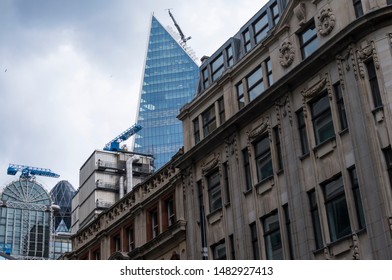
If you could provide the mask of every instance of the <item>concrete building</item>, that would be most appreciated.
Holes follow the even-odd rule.
[[[114,151],[100,150],[95,150],[83,165],[80,170],[80,185],[72,200],[72,227],[71,231],[73,235],[90,223],[103,211],[109,208],[127,193],[132,190],[133,186],[137,184],[143,180],[153,172],[153,157],[149,155],[139,154],[123,150]]]
[[[269,2],[217,51],[202,63],[198,96],[181,110],[179,118],[183,123],[184,135],[184,156],[176,163],[185,177],[186,217],[187,223],[187,251],[189,259],[364,259],[392,259],[392,196],[391,192],[392,72],[392,10],[391,1],[324,1],[274,1]]]

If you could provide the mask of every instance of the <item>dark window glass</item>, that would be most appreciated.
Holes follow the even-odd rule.
[[[342,88],[340,83],[338,83],[334,85],[334,87],[337,105],[339,113],[340,124],[340,128],[341,130],[345,130],[348,127],[347,122],[346,113],[343,99],[342,92]]]
[[[285,217],[286,225],[286,230],[288,238],[289,246],[290,259],[292,259],[294,258],[293,249],[292,237],[291,230],[291,223],[288,206],[286,203],[283,207]]]
[[[215,172],[207,177],[208,189],[209,194],[210,212],[217,210],[222,208],[222,198],[221,193],[220,178],[219,173],[220,172],[216,171]]]
[[[231,255],[231,259],[234,260],[236,259],[235,250],[234,238],[233,235],[230,235],[229,237],[230,245]]]
[[[230,44],[230,46],[226,48],[226,54],[227,66],[230,67],[235,64],[234,63],[233,48]]]
[[[278,7],[277,3],[275,3],[270,6],[272,18],[274,26],[277,24],[280,18],[279,10]]]
[[[273,132],[274,132],[275,144],[276,150],[276,154],[278,161],[278,170],[282,170],[283,168],[282,154],[281,147],[279,131],[279,129],[278,127],[274,127]]]
[[[389,177],[390,183],[392,186],[392,151],[391,147],[387,147],[389,148],[383,150],[385,159],[386,160],[386,164]]]
[[[219,114],[220,122],[221,124],[225,122],[225,111],[224,102],[223,98],[219,99],[218,102]]]
[[[317,145],[335,136],[334,128],[332,118],[329,101],[328,95],[324,94],[322,97],[315,101],[311,105],[312,117],[314,132],[315,133],[316,145]]]
[[[329,230],[332,242],[347,235],[351,233],[350,221],[347,206],[344,190],[342,179],[342,177],[340,177],[324,185],[324,190],[325,202],[329,227]]]
[[[249,29],[248,29],[243,32],[244,48],[246,53],[250,51],[251,49],[251,45],[250,34]]]
[[[263,68],[259,67],[246,78],[248,86],[248,90],[249,100],[251,101],[261,94],[264,90],[263,78],[262,69]]]
[[[364,15],[363,9],[362,5],[361,0],[353,0],[353,7],[354,5],[355,14],[357,18],[363,15]]]
[[[202,70],[203,84],[204,89],[208,88],[209,84],[208,75],[208,68],[206,68]]]
[[[135,242],[134,227],[132,226],[127,229],[128,246],[128,250],[131,251],[134,249],[135,249]]]
[[[358,180],[356,170],[355,168],[351,168],[349,171],[352,188],[354,196],[357,217],[358,221],[359,229],[362,229],[366,227],[363,209],[362,201],[360,193]]]
[[[251,224],[250,223],[251,238],[251,242],[253,255],[253,259],[257,260],[260,259],[259,246],[258,242],[258,238],[256,224],[255,222]]]
[[[238,107],[239,109],[243,108],[245,106],[244,91],[243,83],[242,82],[238,84],[237,83],[236,88],[237,93]]]
[[[300,137],[302,154],[304,155],[309,153],[309,148],[308,141],[305,124],[304,113],[302,109],[301,110],[297,112],[297,114],[298,128]]]
[[[263,219],[264,235],[266,255],[268,260],[279,260],[283,259],[283,254],[281,238],[279,222],[278,214],[276,213]]]
[[[261,17],[254,23],[254,27],[255,39],[256,43],[258,43],[260,42],[266,37],[269,30],[268,25],[268,18],[267,13],[263,13]]]
[[[267,73],[268,86],[271,86],[274,82],[272,72],[272,64],[270,58],[267,58],[265,61],[265,62]]]
[[[319,44],[317,36],[317,30],[313,21],[300,35],[301,50],[303,59],[307,58],[310,55],[318,48]]]
[[[315,190],[313,190],[308,193],[310,208],[314,235],[316,247],[316,249],[319,249],[323,247],[323,243],[321,227],[319,216],[319,213]]]
[[[216,244],[212,246],[211,247],[213,254],[214,261],[215,260],[226,260],[226,247],[224,241],[223,242]]]
[[[216,127],[215,107],[214,105],[213,105],[202,114],[203,126],[204,137],[207,137]]]
[[[271,154],[269,137],[266,135],[257,142],[254,144],[255,150],[255,156],[257,172],[258,180],[259,182],[273,175],[273,170]]]
[[[220,54],[211,64],[212,77],[212,81],[216,81],[222,74],[224,70],[224,63],[223,54]]]
[[[244,164],[245,177],[246,183],[246,191],[250,190],[252,188],[252,184],[250,168],[249,158],[248,149],[244,149],[242,152],[243,156]]]
[[[199,143],[201,139],[200,136],[199,120],[197,117],[194,121],[193,119],[194,135],[195,144]]]
[[[392,0],[387,0],[387,5],[392,5]]]
[[[369,81],[372,95],[375,108],[382,107],[382,101],[379,86],[375,67],[374,62],[373,60],[370,60],[366,62],[366,66],[367,68]]]
[[[158,213],[157,209],[155,209],[150,212],[151,218],[151,222],[152,238],[156,238],[154,237],[158,236],[159,232]]]
[[[225,197],[225,203],[230,203],[230,191],[229,178],[228,174],[229,175],[228,163],[226,162],[224,162],[223,165],[223,173],[224,171],[223,177],[224,181]]]

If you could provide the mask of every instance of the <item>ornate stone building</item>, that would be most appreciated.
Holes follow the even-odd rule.
[[[169,163],[104,212],[91,224],[73,236],[73,252],[66,257],[76,259],[167,259],[171,258],[192,259],[392,259],[392,138],[392,0],[309,0],[297,1],[271,0],[235,34],[230,38],[210,57],[204,57],[201,65],[197,95],[191,102],[183,107],[178,117],[183,122],[184,148]]]
[[[191,259],[392,259],[392,195],[391,191],[392,159],[391,139],[392,125],[392,10],[391,1],[350,0],[270,1],[231,38],[209,58],[205,58],[200,69],[200,79],[197,97],[183,108],[179,116],[183,123],[184,133],[184,154],[176,163],[184,177],[186,194],[187,244],[187,257]]]

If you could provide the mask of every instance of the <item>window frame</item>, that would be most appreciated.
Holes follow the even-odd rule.
[[[209,206],[210,213],[220,210],[223,206],[222,196],[221,181],[219,170],[215,170],[208,174],[207,174],[206,178],[208,190]],[[214,181],[215,178],[212,177],[216,176],[217,180],[218,181]]]
[[[225,260],[227,259],[227,255],[226,250],[227,250],[224,238],[223,240],[212,245],[211,248],[214,260]],[[219,253],[223,251],[220,250],[224,250],[224,254],[220,255]]]
[[[250,102],[257,98],[259,96],[263,93],[265,89],[263,75],[263,70],[261,65],[259,65],[259,66],[252,70],[252,72],[246,76],[247,90],[248,97]]]
[[[258,182],[261,182],[273,176],[273,172],[272,153],[269,136],[268,133],[267,133],[262,136],[256,141],[253,142],[254,149],[255,155],[255,163],[257,172],[257,176]],[[265,167],[269,167],[266,174],[263,175],[263,171],[262,171]],[[267,147],[263,147],[262,142],[265,141]]]
[[[278,260],[284,258],[282,237],[281,234],[279,220],[278,212],[275,211],[270,214],[262,218],[262,221],[264,233],[265,248],[266,256],[267,260]],[[275,245],[272,243],[277,242]]]
[[[354,199],[357,218],[358,226],[360,230],[366,228],[366,223],[363,209],[363,205],[361,196],[360,192],[359,183],[355,166],[352,167],[348,169],[349,173],[350,181]]]
[[[245,100],[245,96],[244,83],[242,81],[235,85],[236,89],[237,99],[238,109],[241,110],[246,105]]]
[[[309,154],[310,151],[308,138],[307,134],[306,125],[305,119],[304,112],[303,108],[302,108],[296,112],[298,129],[300,140],[302,155],[306,155]]]
[[[216,115],[215,108],[215,104],[212,104],[211,106],[202,113],[202,120],[203,126],[204,138],[206,137],[214,131],[217,127]]]
[[[251,38],[250,30],[251,29],[247,28],[242,33],[243,44],[245,53],[247,53],[252,49]]]
[[[320,249],[324,247],[322,230],[321,227],[320,216],[318,206],[317,198],[315,189],[313,189],[308,192],[308,197],[310,213],[311,213],[312,225],[316,249]]]
[[[197,144],[201,141],[200,128],[199,118],[197,116],[193,121],[193,128],[194,132],[193,130],[195,144]]]
[[[269,29],[269,21],[267,11],[264,11],[253,24],[254,36],[255,43],[257,44],[261,42],[267,37]],[[261,25],[258,24],[260,23]]]
[[[302,56],[302,59],[305,59],[315,52],[319,46],[319,42],[317,34],[317,29],[314,21],[312,20],[299,34],[300,43],[300,47]],[[311,32],[309,38],[305,40],[305,36],[307,32]],[[315,43],[317,45],[312,45]]]
[[[363,7],[362,2],[361,0],[353,0],[353,5],[356,18],[358,18],[364,15]]]
[[[251,245],[252,246],[253,260],[258,260],[260,259],[259,240],[258,241],[257,227],[256,222],[254,222],[249,225],[250,229]]]
[[[346,111],[344,103],[343,94],[343,90],[341,85],[340,82],[338,82],[333,85],[333,86],[335,94],[337,108],[338,108],[339,117],[340,125],[340,130],[342,131],[348,129],[348,125]]]
[[[310,106],[311,111],[314,134],[316,146],[322,144],[335,137],[336,135],[334,126],[333,119],[329,97],[326,91],[321,94],[315,99],[311,101]],[[317,104],[318,106],[322,101],[326,102],[326,103],[323,109],[316,113],[315,114]],[[328,131],[328,128],[331,129],[332,134],[326,137],[322,136],[320,132]],[[327,130],[324,129],[327,128]]]
[[[364,63],[366,67],[368,75],[368,80],[370,87],[370,91],[371,91],[374,108],[375,109],[381,108],[383,107],[383,103],[381,95],[381,92],[378,80],[377,71],[373,59],[370,59],[364,62]]]
[[[225,69],[224,64],[224,57],[223,53],[220,53],[210,64],[211,70],[211,74],[212,82],[214,82],[219,79],[222,75]],[[219,63],[217,64],[214,63]]]

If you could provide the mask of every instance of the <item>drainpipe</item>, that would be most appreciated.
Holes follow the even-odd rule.
[[[133,186],[133,162],[137,162],[140,158],[140,156],[138,155],[133,155],[127,160],[126,164],[127,180],[127,186],[126,193],[128,193],[132,190]]]
[[[119,198],[121,199],[124,195],[124,178],[122,175],[119,180]]]

